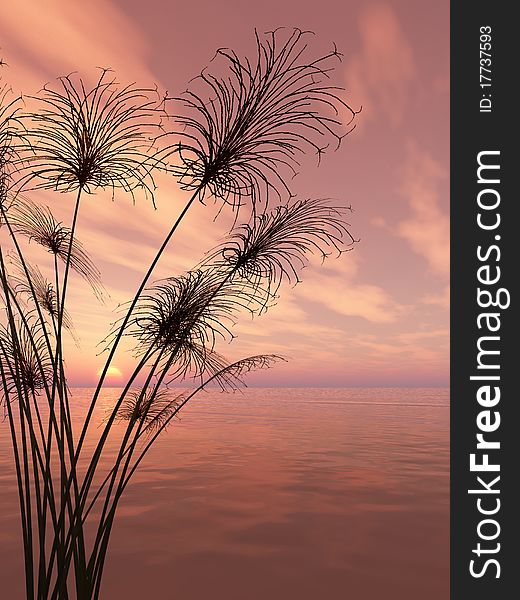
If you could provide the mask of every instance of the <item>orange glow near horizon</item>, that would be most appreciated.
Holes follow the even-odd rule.
[[[123,377],[123,373],[122,372],[119,368],[114,366],[110,366],[107,370],[106,376],[107,380],[114,379],[119,379]],[[97,377],[100,377],[102,373],[102,369],[100,369],[97,373]]]

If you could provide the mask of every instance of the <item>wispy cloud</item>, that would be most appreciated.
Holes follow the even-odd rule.
[[[358,120],[361,126],[369,120],[383,117],[395,126],[403,121],[410,92],[410,85],[416,72],[416,68],[412,48],[395,12],[388,3],[374,3],[362,6],[358,21],[358,26],[361,43],[361,50],[352,56],[347,65],[346,80],[354,102],[363,105],[363,118]]]
[[[77,70],[77,66],[115,68],[120,76],[148,80],[149,72],[145,64],[146,41],[136,24],[130,19],[109,0],[92,0],[86,5],[65,0],[26,0],[22,3],[9,2],[2,5],[2,46],[10,66],[10,76],[14,84],[23,83],[25,92],[33,92],[50,78]]]
[[[246,316],[237,327],[238,341],[219,350],[233,358],[261,351],[288,354],[293,360],[276,368],[285,383],[332,381],[341,385],[356,382],[421,381],[422,372],[446,376],[447,353],[446,307],[448,299],[448,220],[443,196],[447,174],[433,140],[423,141],[430,152],[404,143],[426,116],[415,111],[419,89],[427,89],[420,78],[439,69],[437,62],[425,72],[424,53],[406,36],[412,25],[426,27],[427,23],[412,23],[397,2],[362,2],[359,14],[344,29],[344,39],[338,39],[328,20],[315,28],[345,48],[352,39],[355,51],[346,56],[346,81],[350,104],[363,107],[356,132],[342,150],[329,158],[332,190],[342,197],[345,174],[343,152],[355,155],[355,170],[347,194],[358,210],[352,217],[362,241],[353,252],[336,261],[317,262],[302,272],[303,283],[292,289],[286,288],[276,308],[253,323]],[[184,71],[179,75],[178,63],[160,54],[156,33],[142,17],[150,7],[134,2],[125,4],[111,0],[92,0],[88,5],[64,0],[5,2],[0,23],[1,55],[10,66],[1,74],[15,89],[31,94],[56,77],[78,69],[86,79],[97,76],[96,66],[112,67],[121,81],[180,91],[202,65],[183,56]],[[111,299],[101,307],[84,284],[75,278],[70,287],[70,309],[82,346],[77,350],[69,340],[68,366],[74,383],[92,383],[104,357],[95,358],[98,344],[117,315],[114,307],[130,298],[145,269],[187,199],[171,178],[160,179],[156,209],[142,200],[132,207],[130,199],[117,196],[114,204],[107,195],[85,197],[77,233],[99,267]],[[213,224],[216,207],[197,205],[192,208],[154,275],[158,278],[178,274],[195,265],[232,222],[228,210]],[[233,31],[234,24],[223,20],[199,23],[198,33],[208,57],[228,37],[240,53],[247,51]],[[34,200],[49,202],[60,220],[69,224],[74,201],[65,194],[33,195]],[[397,273],[411,283],[402,292],[392,271],[403,252],[403,244],[396,239],[396,234],[414,250],[406,272]],[[168,19],[173,48],[182,25],[174,20],[175,3],[162,3],[163,22]],[[446,73],[431,79],[438,103],[447,112]],[[115,363],[127,374],[134,365],[130,351],[119,355]],[[256,7],[240,13],[252,35]],[[405,160],[398,200],[394,178],[404,152]],[[29,249],[30,258],[41,263],[47,258],[33,243]],[[421,278],[426,264],[434,276],[427,283]],[[381,229],[372,236],[370,224]]]
[[[440,292],[425,295],[423,299],[423,303],[441,307],[446,310],[449,309],[450,303],[450,286],[446,285]]]
[[[432,272],[436,275],[446,279],[449,275],[449,268],[450,244],[449,217],[441,202],[439,187],[447,178],[447,173],[444,167],[426,151],[420,148],[415,143],[410,143],[404,168],[401,192],[408,202],[410,210],[410,215],[399,223],[397,231],[400,236],[408,242],[414,251],[425,259]]]
[[[389,323],[395,321],[403,309],[391,297],[386,290],[376,284],[359,281],[359,259],[353,252],[336,261],[327,263],[320,268],[311,269],[305,274],[304,283],[295,290],[295,294],[300,298],[320,304],[325,308],[341,315],[361,318],[372,323]]]

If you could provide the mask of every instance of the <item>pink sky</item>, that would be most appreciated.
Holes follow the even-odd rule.
[[[222,352],[233,358],[260,352],[275,352],[291,357],[289,363],[250,378],[254,384],[324,386],[444,385],[448,384],[449,336],[449,2],[430,3],[405,0],[387,2],[324,0],[317,3],[268,0],[258,3],[229,0],[189,2],[116,0],[71,1],[61,0],[28,0],[4,5],[0,25],[0,55],[8,65],[2,76],[15,90],[30,94],[59,75],[79,70],[86,79],[96,76],[95,66],[113,67],[122,82],[134,81],[145,86],[155,83],[172,94],[179,94],[221,46],[230,46],[242,53],[252,49],[253,30],[266,31],[283,25],[315,30],[317,52],[330,49],[333,40],[346,57],[337,70],[335,82],[347,89],[347,99],[353,106],[364,105],[357,127],[337,153],[327,155],[319,170],[310,162],[292,187],[302,197],[329,197],[355,208],[351,220],[354,234],[362,239],[353,251],[339,260],[313,264],[303,273],[303,283],[293,289],[285,287],[277,307],[257,321],[245,320],[235,328],[238,338]],[[130,298],[152,256],[186,199],[171,180],[160,180],[156,211],[142,199],[133,207],[129,198],[119,196],[113,204],[106,195],[89,196],[84,203],[78,233],[100,269],[111,300],[100,306],[80,280],[70,288],[69,307],[81,341],[80,348],[69,345],[68,363],[71,385],[91,385],[103,361],[96,344],[102,339],[115,315],[115,305]],[[226,218],[213,222],[216,210],[212,205],[195,207],[156,273],[157,277],[176,274],[192,266],[225,230]],[[63,220],[70,218],[71,196],[37,194],[35,198],[48,202]],[[114,362],[126,374],[133,360],[127,352]],[[47,257],[30,248],[33,259]]]

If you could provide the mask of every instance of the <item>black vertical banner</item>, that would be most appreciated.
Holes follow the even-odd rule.
[[[451,4],[451,290],[451,600],[497,600],[519,597],[520,566],[518,562],[519,549],[520,471],[516,463],[520,457],[520,422],[517,409],[520,399],[516,379],[520,374],[517,280],[520,272],[520,232],[516,216],[520,205],[519,185],[518,146],[519,101],[516,95],[520,34],[511,3],[476,0],[465,2],[458,0]]]

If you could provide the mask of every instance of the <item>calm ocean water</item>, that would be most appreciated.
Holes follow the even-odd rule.
[[[250,389],[241,394],[227,395],[211,392],[199,396],[183,411],[181,419],[162,436],[128,489],[120,508],[105,570],[103,600],[135,599],[160,600],[344,600],[440,600],[449,599],[449,398],[447,389]],[[16,491],[6,422],[0,424],[0,597],[11,600],[23,599],[20,530]],[[79,416],[90,390],[74,390]],[[110,405],[118,390],[108,390],[103,402]]]

